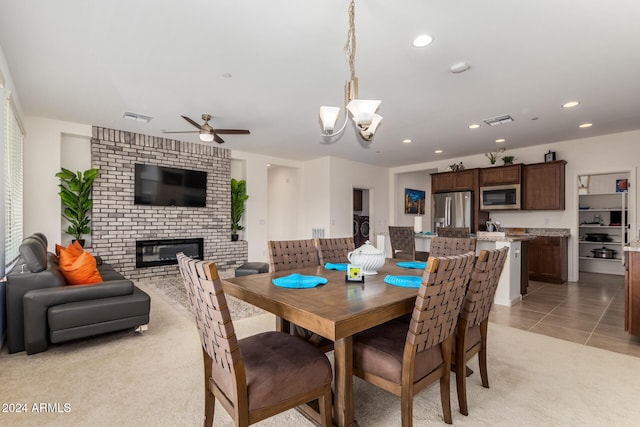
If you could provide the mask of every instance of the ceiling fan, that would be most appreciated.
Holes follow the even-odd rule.
[[[187,116],[182,115],[181,117],[198,129],[193,131],[161,131],[164,133],[199,133],[200,140],[206,142],[214,141],[220,144],[226,142],[217,134],[250,134],[250,130],[234,129],[215,129],[207,123],[213,118],[210,114],[202,114],[203,124],[199,124]]]

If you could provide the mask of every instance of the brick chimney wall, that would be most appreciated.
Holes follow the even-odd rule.
[[[171,265],[136,268],[136,240],[204,238],[204,259],[217,262],[221,277],[231,277],[235,268],[247,261],[247,241],[231,242],[230,193],[230,150],[216,146],[193,143],[98,127],[94,127],[91,143],[92,166],[99,169],[100,173],[93,186],[92,233],[92,252],[102,258],[128,279],[143,279],[172,277],[179,274],[177,265]],[[180,168],[207,172],[207,199],[205,208],[134,205],[134,167],[136,163]]]

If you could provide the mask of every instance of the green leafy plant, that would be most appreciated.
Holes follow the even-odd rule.
[[[494,165],[500,157],[500,154],[506,150],[504,148],[500,148],[494,152],[485,153],[485,155],[488,159],[491,165]]]
[[[509,165],[514,163],[515,157],[510,155],[509,155],[502,157],[503,163],[505,165]]]
[[[246,180],[241,180],[231,179],[231,217],[232,225],[231,223],[232,236],[238,236],[238,231],[243,229],[244,227],[240,225],[240,221],[245,210],[245,202],[249,197],[246,193]],[[237,237],[234,239],[237,240]]]
[[[55,175],[61,180],[58,186],[60,189],[59,195],[65,207],[63,213],[63,217],[67,219],[70,223],[66,231],[67,234],[72,236],[77,240],[81,240],[82,236],[91,233],[89,213],[93,205],[91,197],[91,191],[93,183],[99,172],[98,169],[92,168],[83,172],[79,171],[75,173],[67,169],[63,168]]]

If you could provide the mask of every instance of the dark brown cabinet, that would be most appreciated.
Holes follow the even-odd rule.
[[[559,236],[541,236],[528,242],[528,257],[529,279],[533,280],[560,284],[567,281],[568,261],[568,257],[567,238]]]
[[[625,298],[624,302],[625,306],[625,330],[633,335],[640,336],[640,252],[630,251],[624,253],[626,257],[625,284]]]
[[[522,164],[514,164],[516,165],[500,166],[480,169],[479,176],[479,187],[515,184],[521,184]]]
[[[446,172],[436,173],[431,175],[432,187],[432,193],[436,193],[456,191],[472,191],[477,192],[478,186],[478,175],[479,169],[469,169],[455,172]]]
[[[566,160],[557,161],[524,165],[523,170],[522,197],[522,210],[565,210],[565,170]]]

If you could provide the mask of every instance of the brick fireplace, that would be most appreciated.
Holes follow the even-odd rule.
[[[94,127],[91,143],[92,165],[101,171],[94,184],[93,191],[94,206],[92,212],[92,251],[114,266],[117,270],[130,279],[173,277],[178,274],[177,264],[153,265],[142,268],[136,268],[136,241],[188,239],[203,239],[204,259],[216,261],[222,277],[232,277],[234,269],[247,260],[247,241],[232,242],[230,238],[230,178],[231,162],[229,150],[216,146],[199,144],[98,127]],[[174,167],[207,172],[207,184],[206,207],[202,208],[167,206],[147,206],[134,204],[134,167],[136,163]]]

